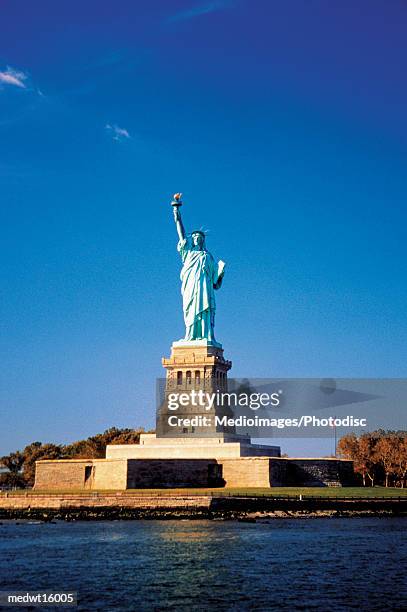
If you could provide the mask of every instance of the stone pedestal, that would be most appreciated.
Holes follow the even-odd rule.
[[[171,391],[189,390],[193,388],[202,389],[208,392],[212,392],[218,389],[227,389],[227,372],[232,368],[232,362],[224,359],[222,344],[205,340],[179,341],[172,344],[170,358],[162,358],[162,364],[166,371],[166,390]]]
[[[227,392],[227,373],[233,364],[224,358],[222,344],[205,340],[196,341],[179,341],[172,344],[170,358],[163,358],[162,363],[166,371],[165,387],[161,404],[158,409],[157,418],[157,437],[215,436],[221,434],[235,434],[235,429],[231,427],[217,427],[214,416],[231,416],[231,411],[227,406],[223,407],[217,402],[209,409],[195,401],[191,394],[200,392],[210,395],[220,393]],[[179,406],[176,411],[170,409],[169,399],[181,396],[190,396],[191,400],[185,405]],[[168,421],[169,417],[176,417],[191,423],[170,426]]]
[[[183,393],[190,395],[193,390],[213,394],[227,392],[228,388],[227,374],[232,366],[231,361],[224,359],[222,344],[205,340],[173,342],[170,358],[163,358],[162,363],[167,373],[162,402],[158,409],[156,434],[141,434],[139,445],[108,445],[106,452],[106,458],[147,459],[220,459],[248,457],[280,457],[280,447],[252,444],[248,436],[237,435],[234,427],[222,427],[216,424],[214,417],[232,416],[231,409],[216,402],[210,410],[200,405],[194,405],[190,402],[174,411],[169,408],[169,400],[173,394],[178,396]],[[168,424],[169,417],[195,422],[200,420],[200,424],[172,426]],[[205,417],[210,424],[202,423]]]

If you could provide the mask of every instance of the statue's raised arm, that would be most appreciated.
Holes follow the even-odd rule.
[[[173,200],[171,203],[173,207],[174,219],[180,242],[181,241],[185,240],[186,236],[185,229],[182,220],[179,208],[182,206],[181,193],[177,193],[173,195]]]

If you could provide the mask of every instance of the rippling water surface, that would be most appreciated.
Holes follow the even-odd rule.
[[[407,519],[398,518],[344,519],[275,520],[253,524],[232,522],[192,521],[155,521],[89,522],[46,524],[14,524],[4,522],[0,527],[0,578],[2,590],[46,590],[77,591],[80,610],[291,610],[407,610]]]

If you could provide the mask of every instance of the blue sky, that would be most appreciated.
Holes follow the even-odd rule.
[[[202,225],[209,229],[208,249],[228,263],[224,285],[218,294],[217,335],[233,365],[233,376],[400,377],[407,376],[406,283],[406,105],[407,5],[401,1],[360,0],[356,2],[231,0],[227,1],[35,1],[0,1],[0,173],[2,253],[1,280],[1,410],[0,455],[34,440],[63,442],[85,437],[113,425],[124,427],[154,425],[154,378],[162,375],[161,356],[168,356],[171,342],[183,335],[178,256],[169,200],[175,191],[183,191],[186,229]],[[284,450],[298,454],[330,452],[323,441],[284,443]]]

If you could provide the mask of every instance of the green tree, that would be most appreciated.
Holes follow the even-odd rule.
[[[383,467],[385,474],[385,486],[388,487],[390,477],[395,475],[397,471],[398,447],[398,438],[394,436],[382,436],[378,441],[376,447],[376,457]]]
[[[40,442],[35,442],[25,447],[23,453],[24,459],[23,470],[23,474],[25,482],[28,486],[33,486],[35,478],[35,462],[42,459],[58,459],[63,458],[63,448],[61,445],[49,444],[50,443],[43,444]]]
[[[337,449],[339,454],[345,458],[352,460],[354,464],[354,469],[356,473],[360,474],[362,478],[363,486],[366,486],[366,476],[374,487],[376,462],[375,449],[377,439],[373,434],[365,433],[358,437],[355,433],[344,435],[339,441]]]
[[[0,462],[8,469],[10,473],[15,474],[20,474],[24,461],[24,456],[20,451],[16,451],[0,458]]]
[[[35,478],[35,461],[49,459],[104,458],[107,444],[138,444],[140,439],[140,433],[144,432],[144,428],[131,429],[127,428],[123,429],[112,427],[99,434],[90,437],[84,440],[80,440],[67,445],[58,445],[50,443],[34,442],[26,446],[22,452],[17,451],[1,458],[0,462],[9,470],[0,476],[0,484],[12,486],[33,486]]]
[[[16,451],[0,458],[0,464],[3,464],[8,471],[4,473],[0,474],[0,486],[15,487],[23,487],[25,483],[22,472],[22,468],[24,463],[24,459],[23,455],[20,451]]]
[[[401,487],[404,488],[407,475],[407,435],[403,435],[399,440],[398,452],[397,463],[397,473]]]

